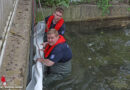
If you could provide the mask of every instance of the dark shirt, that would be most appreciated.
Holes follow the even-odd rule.
[[[56,63],[59,62],[63,63],[69,61],[72,57],[72,52],[68,44],[67,43],[64,43],[56,45],[50,54],[48,58],[49,59],[54,62]]]
[[[65,31],[65,24],[63,22],[63,25],[61,27],[58,32],[60,35],[64,35]],[[56,25],[55,23],[54,25],[52,21],[50,28],[50,29],[55,27]],[[50,16],[49,16],[45,18],[45,19],[46,24],[48,20]]]

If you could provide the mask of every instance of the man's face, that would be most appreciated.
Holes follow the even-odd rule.
[[[61,13],[57,11],[54,13],[53,12],[54,18],[54,19],[57,23],[62,17],[62,13]]]
[[[57,36],[54,34],[47,34],[47,40],[50,46],[54,45],[57,41],[59,38],[59,36]]]

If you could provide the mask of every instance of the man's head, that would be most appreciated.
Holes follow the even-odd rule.
[[[50,29],[47,33],[47,40],[50,46],[54,45],[57,41],[59,38],[59,36],[58,31],[57,31],[54,29]]]
[[[54,19],[56,23],[62,18],[64,11],[61,7],[57,7],[54,13],[53,12],[54,18]]]

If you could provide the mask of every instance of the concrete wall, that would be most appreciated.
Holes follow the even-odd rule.
[[[15,0],[0,0],[0,36],[1,38],[2,34],[4,31],[5,26],[8,19],[8,17],[10,13],[13,9],[13,7],[14,1],[17,1]]]
[[[0,90],[25,90],[27,81],[28,67],[29,60],[30,40],[31,24],[32,16],[31,18],[32,12],[32,0],[19,0],[15,14],[10,29],[7,40],[6,39],[7,43],[6,44],[4,53],[1,67],[0,68],[0,78],[3,74],[5,76],[7,85],[6,84],[5,89],[2,83],[0,79]]]
[[[82,5],[75,5],[71,6],[68,8],[64,8],[64,19],[66,22],[75,21],[85,21],[94,20],[106,18],[108,19],[109,18],[114,18],[129,17],[130,15],[130,11],[128,11],[129,5],[124,5],[126,4],[120,5],[113,5],[110,9],[110,13],[108,15],[104,16],[102,16],[102,10],[97,7],[97,5],[89,5],[86,4]],[[52,14],[52,12],[56,9],[54,8],[43,8],[42,11],[43,9],[44,17],[45,17],[51,14]]]
[[[122,3],[129,4],[130,2],[130,0],[112,0],[108,2],[116,4]],[[92,3],[90,2],[100,1],[98,0],[70,0],[70,2],[87,2]],[[105,1],[106,0],[104,0],[104,1]]]
[[[84,23],[86,23],[88,29],[96,29],[104,27],[106,28],[111,27],[113,28],[124,27],[130,24],[130,11],[128,11],[129,5],[125,4],[117,5],[112,5],[112,7],[110,9],[110,13],[108,15],[102,16],[102,10],[97,7],[97,5],[93,5],[84,4],[80,5],[73,5],[68,8],[64,8],[64,15],[63,17],[66,23],[67,22],[82,21]],[[43,8],[44,17],[45,17],[52,14],[52,12],[56,9],[54,8]],[[89,22],[84,22],[84,21],[88,21]]]

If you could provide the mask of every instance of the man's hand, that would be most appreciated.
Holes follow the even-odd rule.
[[[43,63],[44,59],[42,58],[37,58],[37,62],[38,61],[42,63]]]
[[[51,66],[54,65],[54,62],[48,59],[39,58],[36,60],[42,63],[47,66]]]
[[[40,45],[44,45],[43,46],[44,49],[48,43],[49,42],[44,42]]]

